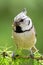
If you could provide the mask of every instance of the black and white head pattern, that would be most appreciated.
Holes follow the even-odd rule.
[[[27,13],[26,9],[25,9],[15,17],[14,18],[14,22],[15,28],[16,26],[16,32],[22,33],[23,31],[27,31],[31,29],[32,27],[32,20],[30,19],[31,18],[26,15]],[[15,25],[15,24],[16,24],[17,25]]]

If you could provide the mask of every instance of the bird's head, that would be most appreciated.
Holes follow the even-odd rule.
[[[22,32],[31,28],[32,24],[32,23],[31,19],[27,16],[27,12],[26,9],[22,9],[24,10],[15,17],[14,18],[13,26],[13,30],[18,33],[22,33]]]

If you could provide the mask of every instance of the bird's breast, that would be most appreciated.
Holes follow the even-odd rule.
[[[29,31],[22,33],[17,33],[13,32],[14,39],[16,44],[17,44],[18,48],[29,49],[35,45],[35,35],[33,29],[32,30],[28,32]]]

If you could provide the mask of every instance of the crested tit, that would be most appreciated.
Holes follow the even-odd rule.
[[[13,28],[12,31],[13,31],[12,34],[13,37],[17,46],[17,48],[22,49],[27,49],[31,50],[32,53],[35,53],[37,50],[35,46],[36,42],[36,33],[34,28],[34,24],[33,26],[32,21],[30,17],[26,15],[27,12],[25,8],[24,10],[15,17],[14,16],[14,21],[12,27]]]

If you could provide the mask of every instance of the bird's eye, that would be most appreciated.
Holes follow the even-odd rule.
[[[20,22],[23,22],[24,19],[21,19]]]
[[[30,20],[29,19],[28,26],[30,24]]]

